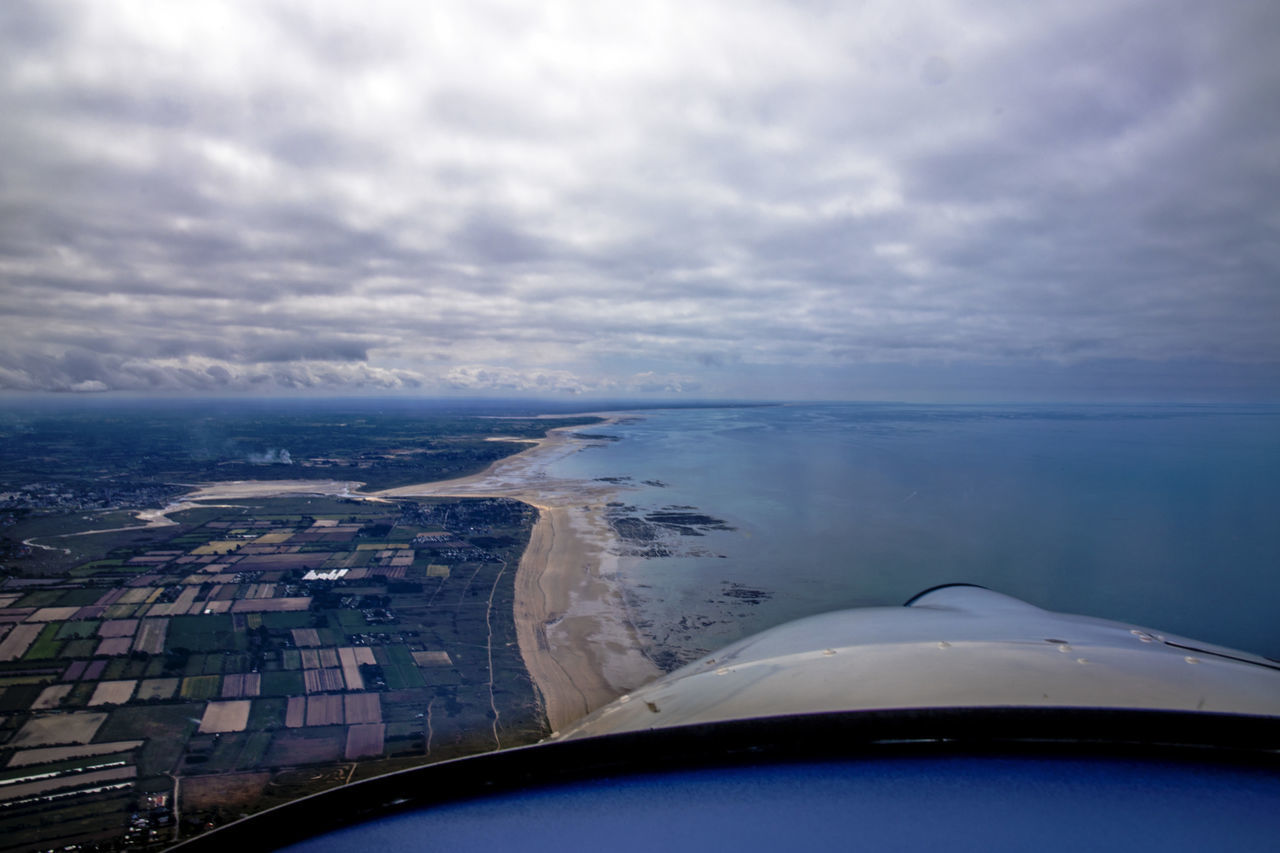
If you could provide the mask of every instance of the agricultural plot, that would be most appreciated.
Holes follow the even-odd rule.
[[[220,676],[213,675],[187,677],[182,680],[181,691],[182,698],[195,700],[212,699],[220,694]]]
[[[45,747],[22,750],[14,754],[7,766],[11,768],[65,761],[71,759],[83,758],[127,752],[135,749],[142,745],[143,741],[133,740],[65,747]]]
[[[348,727],[344,757],[350,760],[382,753],[386,728],[384,724],[378,723],[352,725]]]
[[[70,606],[68,607],[44,607],[38,609],[26,620],[32,622],[63,622],[74,619],[79,610],[79,606]]]
[[[104,681],[98,682],[96,689],[88,704],[92,706],[108,704],[119,705],[128,702],[132,696],[137,684],[136,680],[122,680],[118,681]]]
[[[34,702],[30,706],[32,710],[46,710],[58,708],[61,703],[72,690],[73,684],[60,684],[44,688]]]
[[[413,660],[420,667],[429,667],[452,666],[452,661],[447,652],[442,650],[432,650],[428,651],[417,651],[412,653]]]
[[[288,698],[287,703],[285,724],[287,728],[297,728],[305,726],[307,701],[306,697],[293,696]]]
[[[279,767],[301,795],[332,775],[324,764],[359,761],[359,775],[405,766],[407,755],[437,760],[492,746],[488,659],[505,682],[492,694],[499,704],[505,745],[543,733],[511,628],[510,572],[502,580],[487,620],[485,602],[502,566],[515,564],[523,541],[516,526],[493,528],[488,517],[533,519],[531,510],[510,514],[511,502],[454,502],[436,513],[437,502],[367,505],[336,501],[322,526],[289,514],[256,515],[264,508],[202,510],[205,527],[190,529],[167,546],[156,532],[147,550],[125,548],[51,589],[36,583],[18,593],[0,592],[0,657],[8,660],[0,682],[0,707],[10,739],[0,744],[0,761],[33,768],[100,755],[137,767],[137,791],[171,791],[176,776],[210,779]],[[414,551],[409,540],[446,518],[458,525],[449,542],[473,559],[463,563],[442,549]],[[472,534],[513,544],[488,556],[467,540]],[[124,793],[110,813],[125,821],[132,802]],[[195,553],[216,542],[231,553]],[[312,512],[310,500],[296,499],[293,509]],[[265,796],[277,798],[290,788],[272,785]],[[350,571],[307,575],[322,566]],[[228,815],[218,811],[197,817],[216,821]],[[495,646],[486,653],[491,621]]]
[[[47,779],[43,780],[0,787],[0,802],[14,801],[47,794],[56,791],[69,788],[90,788],[108,782],[134,778],[137,773],[137,768],[129,765]]]
[[[125,637],[102,639],[98,644],[94,654],[99,657],[115,656],[127,654],[133,646],[133,638]]]
[[[180,679],[175,677],[168,678],[154,678],[142,680],[139,685],[136,697],[138,701],[165,700],[171,699],[179,687]]]
[[[344,704],[342,695],[323,695],[306,697],[306,726],[314,726],[341,725],[344,721]]]
[[[29,647],[22,657],[23,661],[48,660],[56,658],[63,645],[61,641],[57,641],[57,634],[60,628],[60,623],[48,623],[40,626],[41,629],[34,642]]]
[[[236,700],[234,701],[212,701],[207,705],[199,727],[200,733],[222,733],[243,731],[247,724],[250,711],[250,700]]]
[[[379,695],[375,693],[355,693],[343,695],[345,722],[351,724],[382,723],[382,715]]]
[[[425,686],[425,682],[409,650],[403,646],[380,646],[374,651],[378,663],[382,666],[388,687],[392,689],[405,689]]]
[[[85,744],[90,742],[107,718],[107,714],[99,712],[72,712],[49,716],[31,718],[5,746],[24,748],[70,744]]]
[[[97,620],[87,619],[79,619],[63,623],[56,636],[57,640],[69,640],[93,637],[99,624]]]
[[[259,673],[235,673],[224,676],[221,695],[225,699],[248,698],[257,697],[260,693],[261,677]]]
[[[109,619],[97,626],[97,636],[102,637],[132,637],[138,631],[138,619]]]
[[[38,624],[20,624],[14,626],[0,643],[0,661],[10,661],[19,659],[23,656],[43,631],[43,626]]]
[[[164,652],[167,632],[170,620],[161,618],[147,618],[142,621],[134,642],[134,650],[149,654],[160,654]]]
[[[294,645],[301,649],[305,647],[319,647],[321,644],[317,631],[313,628],[294,628],[291,632]]]

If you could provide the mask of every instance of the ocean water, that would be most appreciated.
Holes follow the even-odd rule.
[[[671,556],[625,557],[618,576],[635,620],[656,658],[670,667],[760,630],[799,617],[838,608],[898,604],[931,585],[960,581],[977,583],[1051,609],[1125,621],[1280,658],[1280,410],[1274,407],[954,406],[859,404],[649,411],[612,426],[582,431],[615,437],[553,463],[552,476],[619,479],[617,515],[639,519],[672,506],[722,519],[731,530],[700,529],[696,536],[668,532],[663,541]]]

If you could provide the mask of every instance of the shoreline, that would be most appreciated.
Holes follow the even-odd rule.
[[[645,654],[615,579],[619,558],[610,552],[616,538],[604,515],[605,504],[617,494],[615,485],[588,481],[552,480],[540,469],[546,462],[578,451],[581,442],[570,436],[580,426],[555,429],[527,450],[498,461],[483,472],[466,477],[369,493],[373,497],[508,497],[538,508],[539,516],[516,571],[514,616],[521,656],[541,698],[552,734],[618,697],[664,674]],[[606,418],[605,426],[621,416],[613,413],[591,413]]]
[[[612,551],[617,538],[604,516],[605,504],[619,492],[618,486],[602,482],[552,479],[544,471],[546,463],[580,451],[583,441],[571,435],[579,426],[553,429],[521,452],[494,462],[482,472],[458,478],[367,492],[358,491],[362,483],[335,481],[230,481],[195,485],[195,490],[162,510],[148,510],[147,527],[170,523],[164,514],[201,505],[194,501],[262,498],[301,494],[324,494],[378,501],[404,497],[506,497],[535,506],[539,513],[516,571],[513,613],[522,660],[534,684],[552,734],[606,703],[664,674],[645,654],[616,580],[619,559]],[[606,419],[600,427],[617,421],[623,413],[591,412]]]

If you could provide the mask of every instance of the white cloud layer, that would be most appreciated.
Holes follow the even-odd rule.
[[[1271,2],[1119,0],[913,4],[796,2],[117,3],[113,1],[0,4],[0,390],[272,391],[842,397],[895,392],[945,396],[958,366],[1002,376],[1133,374],[1120,394],[1280,393],[1280,65],[1272,59],[1280,8]]]

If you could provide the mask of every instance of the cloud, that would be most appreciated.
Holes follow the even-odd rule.
[[[0,323],[0,390],[519,392],[523,393],[784,396],[824,378],[811,394],[845,396],[864,364],[911,366],[900,373],[945,387],[950,364],[1090,367],[1114,363],[1251,365],[1256,390],[1280,390],[1278,227],[1280,113],[1265,108],[1280,84],[1271,46],[1280,18],[1275,4],[1163,2],[948,3],[924,12],[885,1],[832,5],[771,2],[588,4],[564,2],[340,5],[285,2],[4,4],[0,11]]]

